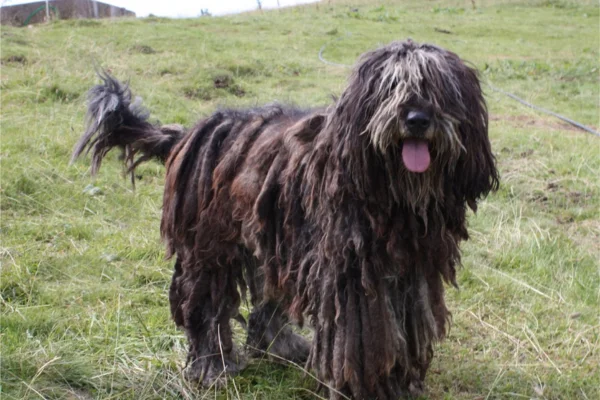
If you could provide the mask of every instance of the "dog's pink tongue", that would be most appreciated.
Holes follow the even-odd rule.
[[[426,171],[430,164],[430,155],[427,141],[418,139],[405,139],[403,143],[402,156],[404,164],[409,171],[414,172],[421,173]]]

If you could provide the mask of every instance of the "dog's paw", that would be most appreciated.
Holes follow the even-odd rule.
[[[251,357],[260,358],[258,357],[270,356],[275,361],[281,361],[285,360],[297,363],[304,363],[308,357],[310,349],[310,344],[304,337],[294,332],[289,327],[285,327],[269,341],[261,340],[258,347],[252,343],[248,343],[248,352]]]
[[[223,356],[219,355],[199,357],[189,363],[184,372],[184,376],[186,380],[199,383],[205,387],[223,387],[226,383],[228,378],[239,373],[246,367],[247,363],[245,358],[244,358],[236,352],[227,356]]]
[[[310,349],[310,344],[305,338],[295,333],[290,329],[286,334],[275,339],[275,341],[269,350],[270,352],[275,354],[284,359],[297,363],[304,363],[308,357]]]
[[[424,385],[423,381],[415,379],[413,379],[410,383],[408,388],[409,392],[412,397],[418,397],[423,395],[425,390],[424,389]]]

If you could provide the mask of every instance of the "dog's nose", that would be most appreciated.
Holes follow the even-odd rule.
[[[430,124],[431,120],[430,116],[426,113],[422,111],[410,111],[406,118],[406,124],[410,133],[417,136],[421,135],[426,131]]]

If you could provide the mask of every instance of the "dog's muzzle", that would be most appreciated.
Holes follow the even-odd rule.
[[[429,167],[431,162],[431,158],[429,150],[429,142],[425,139],[425,135],[431,124],[431,115],[425,111],[417,110],[412,110],[407,115],[405,121],[409,136],[403,140],[402,156],[405,167],[411,172],[422,173],[426,171]]]

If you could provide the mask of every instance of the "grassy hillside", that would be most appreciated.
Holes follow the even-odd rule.
[[[1,226],[0,335],[1,342],[0,395],[1,399],[161,399],[223,398],[244,399],[317,399],[317,383],[296,366],[256,361],[222,391],[199,390],[181,378],[187,343],[169,318],[167,293],[172,263],[165,261],[158,233],[164,168],[155,162],[141,167],[136,192],[124,178],[116,155],[109,157],[96,180],[90,177],[86,159],[69,167],[70,150],[83,130],[86,89],[98,82],[93,69],[94,61],[127,80],[160,122],[189,124],[220,106],[250,106],[276,100],[304,106],[326,104],[343,89],[348,69],[322,64],[316,54],[328,42],[323,56],[335,63],[352,64],[358,55],[383,43],[407,37],[440,45],[458,53],[481,70],[483,80],[598,129],[599,121],[599,9],[596,1],[544,0],[466,0],[374,2],[329,1],[296,8],[218,18],[175,20],[156,18],[108,21],[64,21],[28,28],[1,27]],[[459,290],[448,288],[448,303],[453,315],[453,326],[446,341],[440,345],[426,382],[431,399],[544,398],[551,399],[600,398],[600,226],[599,203],[600,139],[521,105],[485,86],[491,117],[491,137],[502,175],[502,189],[487,199],[470,221],[472,239],[463,246],[464,266],[459,273]]]

